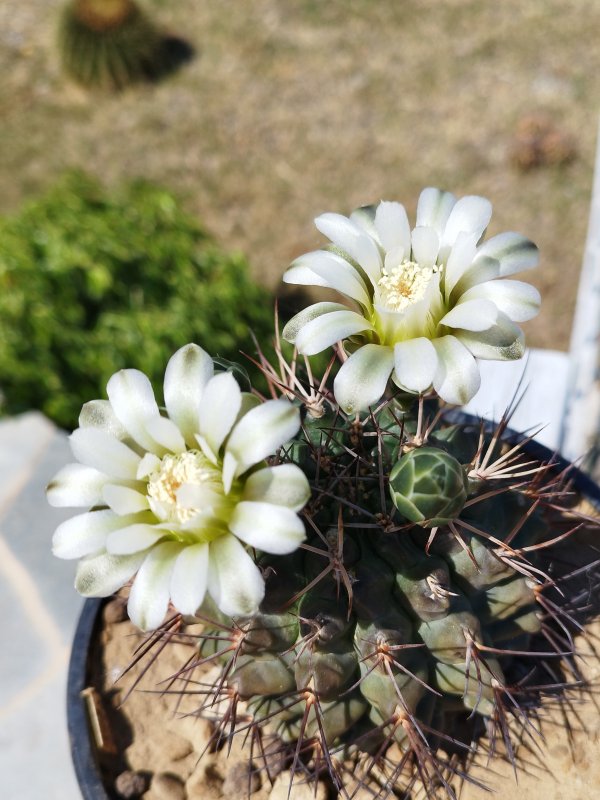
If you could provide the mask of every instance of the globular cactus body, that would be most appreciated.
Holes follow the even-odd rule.
[[[519,653],[525,653],[542,628],[545,609],[539,602],[545,590],[544,543],[555,536],[539,485],[542,466],[528,480],[515,481],[510,472],[495,476],[494,463],[509,449],[472,425],[440,424],[423,438],[399,404],[358,424],[339,415],[307,416],[300,436],[287,447],[281,458],[297,462],[312,480],[312,500],[305,512],[310,533],[304,549],[287,557],[259,555],[258,561],[266,579],[266,593],[259,616],[240,622],[221,658],[226,690],[245,703],[248,715],[263,735],[276,737],[290,752],[329,751],[329,770],[338,789],[344,784],[333,768],[332,753],[383,755],[392,741],[417,762],[433,757],[441,737],[453,736],[456,725],[468,721],[474,734],[476,720],[502,727],[513,700],[511,679]],[[216,651],[214,639],[206,632],[199,637],[202,657]],[[521,677],[532,664],[525,658],[516,666]],[[524,456],[517,451],[513,469],[517,474]],[[224,630],[231,621],[216,615]],[[490,456],[482,468],[482,451]]]

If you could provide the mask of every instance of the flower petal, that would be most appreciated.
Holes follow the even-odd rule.
[[[338,311],[347,311],[348,307],[339,303],[325,302],[321,302],[311,305],[301,311],[292,318],[285,326],[282,333],[284,339],[291,343],[295,343],[298,333],[305,325],[321,316]]]
[[[107,536],[112,532],[128,524],[130,520],[121,518],[110,510],[104,509],[80,514],[72,517],[60,524],[53,535],[52,546],[53,554],[59,558],[68,559],[80,558],[104,549]]]
[[[433,381],[433,386],[440,397],[448,403],[464,405],[476,394],[480,385],[480,374],[474,357],[456,337],[448,335],[432,341],[438,356],[438,364]]]
[[[343,215],[332,213],[325,213],[315,219],[315,225],[319,231],[329,238],[333,243],[352,258],[365,272],[374,284],[380,277],[382,264],[379,249],[375,241],[355,223]]]
[[[314,355],[326,349],[335,343],[355,334],[368,330],[373,330],[373,326],[360,314],[346,309],[342,311],[336,311],[319,317],[306,324],[298,333],[294,342],[299,352],[305,355]]]
[[[389,347],[373,344],[368,344],[359,348],[341,367],[334,381],[334,394],[337,401],[343,410],[349,414],[364,410],[378,401],[383,394],[394,365],[394,359],[393,350]]]
[[[128,613],[133,623],[144,631],[157,628],[164,619],[168,607],[170,592],[171,577],[176,559],[182,548],[182,544],[171,542],[166,542],[152,549],[143,562],[133,583],[128,602]]]
[[[495,304],[489,300],[483,299],[468,299],[464,301],[461,298],[461,302],[452,309],[441,319],[439,324],[454,328],[460,328],[472,331],[483,331],[488,329],[497,322],[498,310]]]
[[[328,287],[328,281],[317,274],[304,263],[303,259],[299,258],[289,267],[283,275],[282,280],[285,283],[297,285]]]
[[[210,543],[210,556],[208,578],[209,591],[222,613],[231,616],[251,616],[256,614],[264,596],[265,588],[261,572],[238,539],[232,535],[225,535]]]
[[[146,430],[153,440],[162,448],[173,453],[182,453],[185,449],[185,441],[179,429],[171,419],[160,416],[156,416],[146,422]]]
[[[424,337],[420,337],[395,344],[394,356],[396,383],[412,392],[423,392],[431,386],[436,369],[438,360],[436,351],[430,340]]]
[[[473,299],[482,299],[491,301],[500,311],[516,322],[522,322],[530,320],[538,313],[541,300],[539,291],[531,285],[520,281],[500,279],[483,283],[473,287],[466,292],[461,299],[461,303]]]
[[[176,352],[169,361],[166,369],[164,381],[164,397],[168,415],[175,423],[183,435],[188,447],[196,447],[196,442],[194,436],[198,431],[198,409],[202,393],[205,386],[214,373],[214,367],[212,359],[202,348],[195,344],[187,344]]]
[[[251,474],[246,481],[242,497],[246,501],[258,501],[287,507],[295,511],[301,510],[310,498],[310,488],[307,478],[300,468],[293,464],[282,464],[277,466],[261,469]]]
[[[363,230],[372,238],[379,243],[377,230],[375,226],[375,218],[377,206],[378,205],[372,204],[356,208],[350,215],[350,220],[357,225]]]
[[[387,252],[402,249],[404,258],[408,258],[410,254],[411,240],[410,227],[407,214],[403,205],[397,202],[381,201],[377,207],[375,219],[375,225],[380,241]]]
[[[106,504],[118,515],[132,514],[148,510],[149,507],[146,495],[139,492],[132,488],[113,484],[106,484],[103,489],[102,496]]]
[[[140,457],[126,445],[100,428],[89,427],[76,429],[69,438],[71,448],[75,458],[83,464],[113,477],[124,479],[136,479],[137,469],[140,462]]]
[[[472,265],[476,252],[477,235],[473,233],[459,233],[452,247],[448,252],[446,267],[443,272],[443,280],[444,294],[447,300],[449,299],[452,291],[463,275]]]
[[[47,486],[46,495],[49,504],[55,507],[90,507],[96,505],[101,498],[102,488],[108,479],[106,475],[93,468],[79,464],[68,464],[57,473]]]
[[[250,410],[235,426],[226,445],[223,472],[223,481],[226,493],[230,489],[231,481],[252,466],[274,453],[283,444],[293,437],[300,428],[300,410],[284,399],[268,401]]]
[[[521,358],[525,351],[523,331],[505,315],[499,312],[496,324],[486,331],[474,332],[463,330],[456,331],[455,335],[469,350],[477,358],[495,360],[515,360]]]
[[[453,246],[461,232],[475,235],[475,241],[479,240],[487,227],[492,216],[492,205],[488,199],[477,196],[464,196],[458,200],[451,210],[442,238],[442,248],[449,248]]]
[[[281,505],[273,505],[267,502],[255,502],[241,501],[236,507],[229,524],[230,530],[243,541],[249,545],[265,552],[282,555],[294,552],[306,537],[304,525],[300,519],[294,511]]]
[[[149,548],[156,544],[160,539],[164,538],[166,532],[154,524],[144,523],[135,523],[114,531],[107,536],[106,543],[106,551],[112,554],[119,555],[127,555],[136,553]]]
[[[504,232],[489,239],[478,248],[476,260],[490,258],[497,260],[499,264],[499,277],[505,277],[535,267],[539,260],[539,254],[537,246],[527,238],[515,232]]]
[[[206,592],[209,563],[209,546],[205,544],[197,544],[185,547],[176,558],[171,578],[170,592],[172,603],[180,613],[193,615],[202,604]]]
[[[156,452],[156,445],[152,437],[146,431],[146,421],[159,416],[159,411],[151,384],[147,376],[139,370],[133,369],[123,369],[113,375],[107,383],[107,394],[116,416],[134,440],[147,450]]]
[[[241,392],[238,384],[231,372],[226,372],[216,375],[207,382],[200,402],[199,413],[199,433],[216,459],[223,442],[233,427],[241,406]]]
[[[79,417],[79,426],[83,428],[88,427],[100,428],[111,435],[115,438],[121,440],[128,438],[128,434],[121,422],[118,419],[109,401],[107,400],[94,400],[84,404]]]
[[[418,202],[417,209],[416,226],[433,228],[436,232],[440,240],[453,207],[456,203],[456,199],[454,195],[448,192],[432,187],[427,187],[421,193]]]
[[[431,227],[416,227],[412,232],[411,243],[412,241],[412,260],[416,261],[421,267],[431,267],[436,263],[439,250],[440,239],[435,229]]]
[[[127,556],[118,556],[102,553],[102,554],[82,559],[77,566],[75,585],[76,590],[85,597],[107,597],[114,593],[125,585],[136,572],[146,556],[145,552]]]
[[[305,269],[317,277],[318,282],[311,281],[312,285],[325,286],[341,293],[367,307],[370,305],[370,299],[363,280],[355,268],[339,255],[324,250],[320,250],[305,254],[293,262],[290,269],[284,275],[283,280],[290,283],[295,281],[285,279],[294,268]]]

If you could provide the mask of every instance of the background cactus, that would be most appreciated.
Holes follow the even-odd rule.
[[[582,524],[598,524],[577,510],[576,496],[567,492],[568,476],[528,457],[522,445],[502,442],[506,419],[492,432],[476,424],[450,424],[434,401],[421,401],[407,411],[405,397],[389,398],[362,420],[343,416],[323,386],[299,392],[307,410],[302,431],[280,457],[299,464],[312,481],[312,499],[304,512],[309,537],[303,548],[289,556],[258,555],[268,589],[258,617],[233,622],[205,603],[198,620],[186,619],[186,636],[197,642],[197,654],[186,664],[185,681],[196,668],[216,661],[220,675],[208,689],[200,713],[222,700],[226,709],[214,731],[215,744],[251,732],[268,773],[270,752],[288,758],[293,773],[328,775],[338,793],[349,797],[357,786],[370,787],[373,793],[409,795],[417,787],[429,797],[454,796],[457,777],[465,778],[465,765],[479,736],[503,740],[507,756],[514,761],[513,727],[530,728],[542,696],[579,679],[572,637],[581,600],[569,580],[583,571],[561,563],[560,545]],[[295,381],[270,375],[273,387]],[[170,635],[183,621],[169,622]],[[591,580],[591,566],[583,572]]]
[[[111,90],[120,90],[133,83],[146,80],[156,80],[177,66],[179,62],[190,58],[193,50],[181,40],[164,36],[154,23],[133,0],[71,0],[63,12],[59,29],[59,45],[63,67],[68,75],[83,86]]]

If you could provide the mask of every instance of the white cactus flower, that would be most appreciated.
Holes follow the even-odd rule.
[[[182,613],[193,614],[201,606],[207,590],[223,613],[237,617],[255,614],[264,596],[264,579],[245,546],[281,555],[294,551],[305,538],[304,526],[297,513],[307,502],[310,492],[306,476],[293,464],[266,465],[264,460],[299,431],[299,410],[285,400],[261,401],[241,391],[231,372],[215,374],[212,358],[197,345],[187,344],[169,360],[164,379],[165,413],[161,414],[148,377],[136,370],[123,370],[112,376],[107,385],[108,401],[96,400],[83,406],[79,427],[69,439],[77,463],[64,467],[49,484],[47,495],[51,505],[92,508],[58,526],[53,539],[53,553],[60,558],[81,559],[77,570],[76,587],[83,596],[102,597],[112,594],[135,576],[128,603],[129,617],[144,631],[159,626],[170,602]]]
[[[505,278],[537,264],[539,251],[531,241],[516,233],[503,233],[480,243],[491,216],[491,204],[483,197],[467,196],[458,200],[450,193],[427,187],[418,200],[416,227],[411,231],[406,211],[399,202],[384,202],[354,211],[349,218],[328,212],[315,219],[316,228],[330,239],[334,247],[309,253],[295,260],[282,279],[288,283],[329,287],[348,297],[353,307],[331,302],[313,304],[298,314],[284,328],[283,336],[306,355],[315,354],[341,340],[349,354],[334,382],[335,398],[348,414],[364,409],[381,399],[390,377],[402,389],[419,394],[432,388],[448,403],[465,404],[475,395],[481,383],[476,358],[507,360],[520,358],[524,352],[523,333],[515,323],[528,320],[539,312],[540,293],[529,284]]]

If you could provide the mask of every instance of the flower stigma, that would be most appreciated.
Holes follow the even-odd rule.
[[[183,524],[204,509],[183,506],[178,498],[178,492],[182,485],[193,485],[206,487],[208,504],[216,494],[220,500],[224,495],[223,486],[220,473],[208,459],[200,451],[190,450],[178,455],[165,455],[159,465],[150,475],[147,488],[147,493],[154,511],[163,521]]]
[[[399,312],[403,311],[409,306],[423,299],[433,275],[439,272],[441,268],[436,265],[429,267],[422,267],[416,262],[406,260],[394,268],[382,268],[382,275],[377,284],[380,291],[381,302],[390,311]]]

